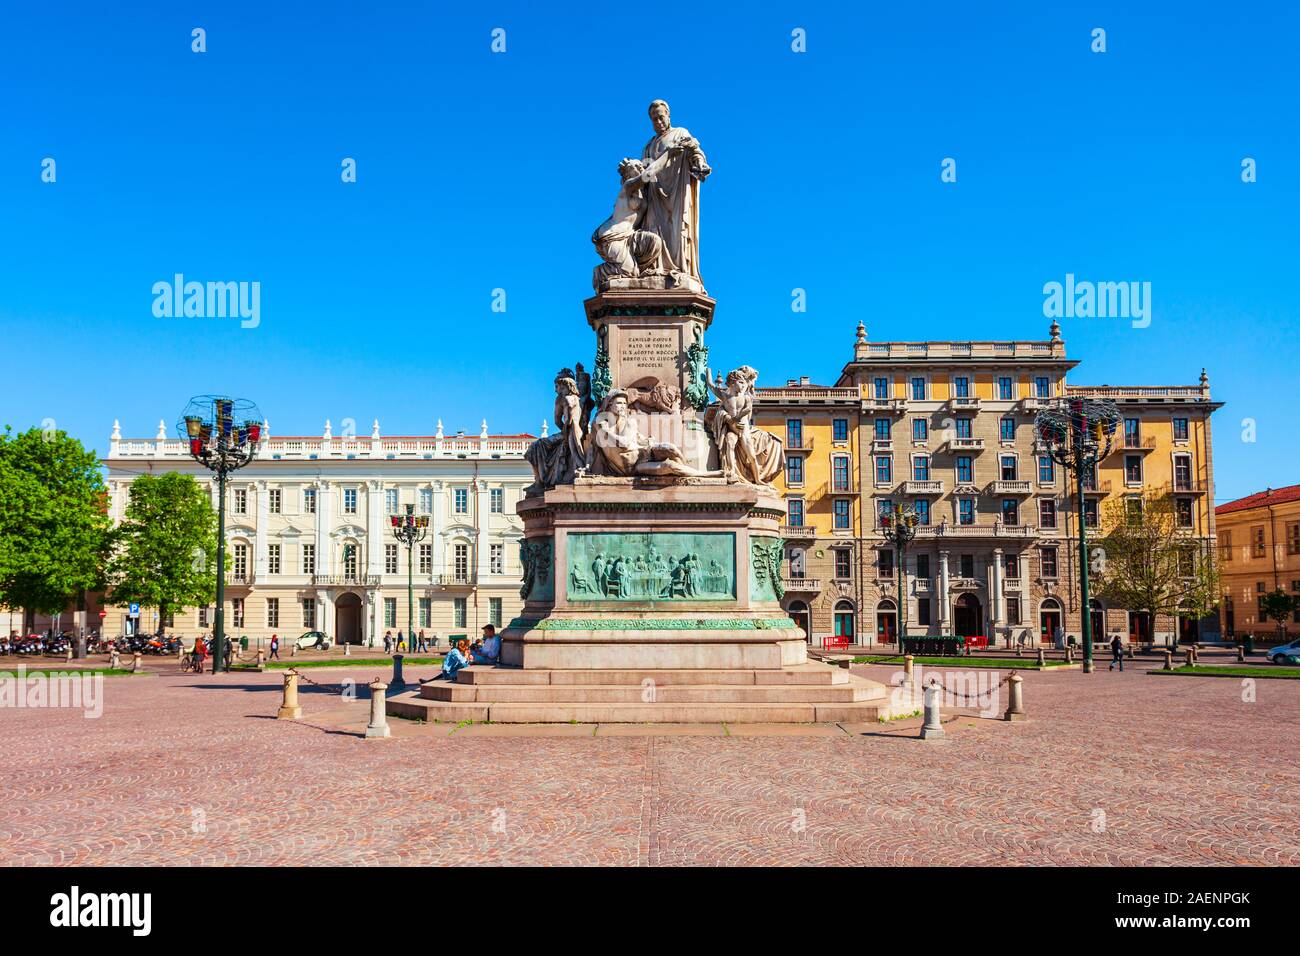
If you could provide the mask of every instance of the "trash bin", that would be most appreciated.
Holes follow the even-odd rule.
[[[249,645],[249,641],[247,636],[241,636],[240,641],[241,651],[247,652]]]
[[[1242,642],[1244,653],[1248,655],[1252,654],[1254,649],[1254,640],[1252,635],[1248,635],[1243,638]]]

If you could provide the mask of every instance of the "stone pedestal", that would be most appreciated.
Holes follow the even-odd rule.
[[[524,612],[502,632],[502,663],[526,668],[639,669],[778,669],[807,661],[804,635],[780,606],[781,541],[778,530],[785,513],[784,503],[772,489],[709,478],[674,484],[661,479],[583,479],[521,501],[516,509],[524,520],[527,545],[538,553],[538,572],[527,579]]]

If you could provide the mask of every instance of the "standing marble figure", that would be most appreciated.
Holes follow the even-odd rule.
[[[648,110],[655,133],[643,149],[642,162],[649,166],[674,149],[680,147],[680,152],[664,163],[653,180],[644,187],[645,204],[636,228],[656,233],[663,240],[663,255],[669,265],[676,286],[703,291],[699,262],[699,185],[711,172],[700,146],[685,128],[672,126],[668,104],[662,100],[654,100]]]

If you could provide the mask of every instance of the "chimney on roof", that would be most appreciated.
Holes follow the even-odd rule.
[[[808,386],[810,383],[810,378],[807,376],[800,376],[799,381],[800,386]]]

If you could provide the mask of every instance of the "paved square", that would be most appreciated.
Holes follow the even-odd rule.
[[[106,679],[104,716],[91,721],[75,710],[0,708],[0,726],[10,743],[0,761],[0,864],[610,864],[615,865],[1300,864],[1300,688],[1296,682],[1259,680],[1254,703],[1243,702],[1240,680],[1146,676],[1141,665],[1122,674],[1025,674],[1026,724],[954,716],[941,743],[915,740],[917,722],[850,728],[697,727],[647,736],[645,728],[576,726],[537,728],[429,726],[394,720],[391,740],[361,740],[368,701],[344,704],[327,692],[306,687],[301,722],[271,720],[281,697],[277,673]],[[314,681],[370,680],[377,665],[308,672]],[[888,681],[891,668],[863,667],[864,676]]]

